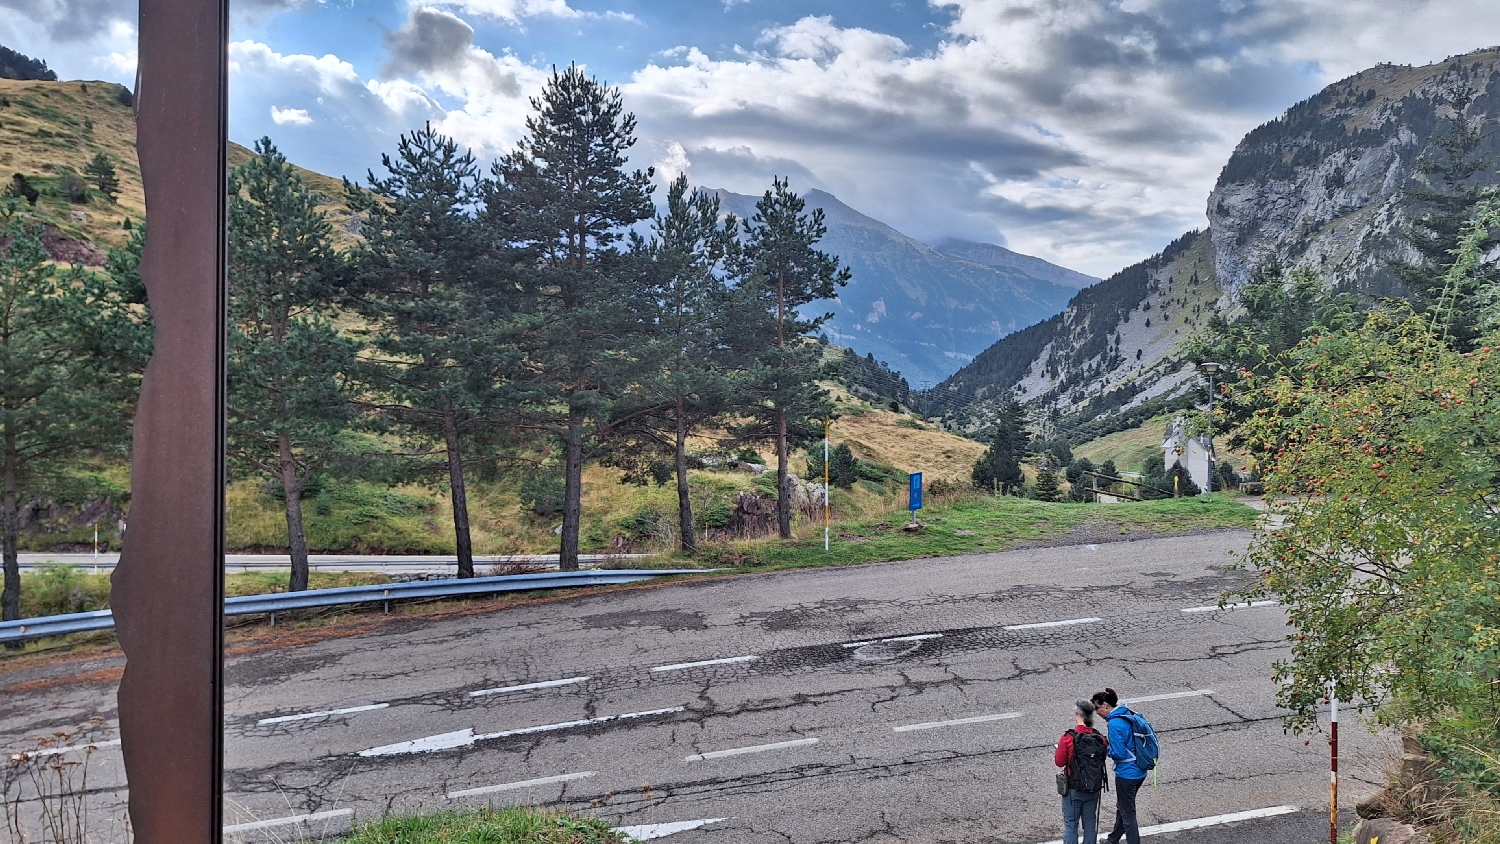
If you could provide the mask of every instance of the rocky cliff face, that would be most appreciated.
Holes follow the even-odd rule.
[[[1420,164],[1432,155],[1433,141],[1448,129],[1448,95],[1460,84],[1476,92],[1467,116],[1482,124],[1500,120],[1500,48],[1492,48],[1423,67],[1380,65],[1332,85],[1245,136],[1226,165],[1207,203],[1217,277],[1228,292],[1240,289],[1256,268],[1274,257],[1287,267],[1308,269],[1339,289],[1382,295],[1400,294],[1389,263],[1416,259],[1404,238],[1415,211],[1406,191],[1427,181]],[[1496,165],[1500,165],[1500,135],[1489,132],[1477,152],[1491,162],[1475,178],[1494,184]]]
[[[1075,439],[1129,425],[1166,408],[1197,383],[1191,366],[1180,359],[1182,341],[1204,325],[1215,310],[1232,315],[1236,294],[1258,268],[1274,259],[1287,269],[1309,269],[1330,286],[1374,296],[1404,295],[1390,265],[1417,259],[1405,236],[1421,209],[1408,195],[1430,181],[1423,164],[1441,156],[1438,145],[1450,130],[1449,95],[1461,85],[1474,91],[1466,113],[1484,137],[1475,153],[1487,160],[1473,178],[1479,184],[1500,184],[1500,48],[1489,48],[1424,67],[1381,65],[1334,84],[1248,134],[1228,160],[1208,201],[1209,230],[1181,238],[1164,252],[1079,293],[1059,315],[1002,339],[933,391],[928,412],[948,415],[960,429],[984,431],[997,398],[1009,391],[1030,405],[1048,434],[1073,434]]]

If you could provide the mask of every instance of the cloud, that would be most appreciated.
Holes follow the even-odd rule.
[[[0,8],[18,13],[24,19],[41,28],[51,40],[64,43],[83,41],[108,33],[116,22],[132,22],[137,16],[137,0],[0,0]]]
[[[1488,0],[1236,0],[1230,3],[1189,0],[931,0],[929,5],[948,15],[936,47],[920,53],[900,38],[815,15],[764,30],[754,42],[712,57],[695,47],[659,53],[623,87],[648,142],[671,138],[687,152],[698,182],[741,149],[755,159],[796,162],[811,180],[858,208],[921,238],[957,236],[993,240],[1002,231],[1012,247],[1102,276],[1159,249],[1178,233],[1203,224],[1203,202],[1233,147],[1246,132],[1335,79],[1385,60],[1424,62],[1500,41],[1500,18],[1484,11]],[[723,178],[748,178],[754,167],[719,168]]]
[[[272,105],[270,112],[273,122],[278,125],[310,125],[313,121],[307,110],[303,109],[288,108],[284,109]]]
[[[440,0],[437,5],[456,9],[469,14],[502,20],[519,26],[525,18],[550,18],[566,20],[580,20],[584,19],[638,22],[636,16],[630,13],[615,11],[596,12],[579,10],[571,7],[566,0]]]

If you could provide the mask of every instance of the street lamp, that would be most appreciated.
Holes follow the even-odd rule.
[[[1197,364],[1200,371],[1204,372],[1208,378],[1208,420],[1209,440],[1207,453],[1208,469],[1207,492],[1213,492],[1214,474],[1214,447],[1213,442],[1214,426],[1213,421],[1214,375],[1221,369],[1221,364],[1214,362],[1201,362]]]

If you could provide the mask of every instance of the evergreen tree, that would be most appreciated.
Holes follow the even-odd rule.
[[[149,318],[128,278],[76,268],[66,272],[53,265],[43,246],[41,228],[27,226],[15,201],[4,209],[0,232],[0,493],[0,547],[3,551],[4,584],[0,596],[0,620],[20,618],[20,577],[17,553],[20,499],[37,491],[41,482],[89,456],[127,454],[131,416],[150,343]],[[129,256],[113,255],[111,268],[129,273],[134,265]],[[138,263],[140,240],[132,240]]]
[[[638,343],[647,335],[648,308],[642,296],[644,248],[636,255],[619,249],[630,227],[653,216],[651,170],[626,172],[626,153],[635,143],[635,117],[624,111],[621,93],[571,65],[566,71],[553,73],[526,122],[526,133],[514,151],[495,164],[485,198],[487,220],[513,251],[511,263],[532,299],[532,321],[515,339],[527,359],[515,386],[515,404],[528,414],[527,426],[545,431],[562,445],[565,495],[560,551],[561,570],[577,570],[583,465],[623,420],[615,414],[618,402],[640,374]]]
[[[498,338],[507,288],[487,274],[487,239],[471,212],[479,199],[478,172],[472,155],[428,126],[399,140],[396,156],[382,155],[385,177],[368,174],[368,190],[344,183],[350,209],[365,218],[362,241],[350,252],[345,288],[353,307],[370,325],[364,332],[373,353],[357,372],[375,394],[367,403],[410,435],[413,456],[443,455],[443,464],[420,464],[417,471],[446,472],[452,506],[459,577],[474,576],[465,476],[466,465],[493,458],[485,447],[495,427],[496,372],[509,348]]]
[[[229,457],[237,469],[259,473],[278,485],[284,494],[291,564],[289,592],[308,588],[308,549],[300,499],[311,475],[329,464],[337,437],[351,419],[344,378],[354,364],[356,343],[340,334],[328,319],[336,292],[337,258],[331,244],[332,231],[313,194],[267,137],[255,143],[255,156],[230,172],[229,253],[230,326],[228,348]]]
[[[108,155],[98,151],[85,168],[84,173],[89,176],[95,186],[100,192],[105,194],[111,202],[115,201],[119,192],[119,184],[116,171]]]
[[[1002,494],[1010,494],[1018,490],[1025,481],[1021,468],[1021,462],[1030,447],[1031,439],[1026,427],[1025,409],[1012,397],[1008,397],[1002,403],[990,446],[973,467],[972,479],[976,487]]]
[[[626,470],[626,479],[642,483],[660,467],[668,455],[678,490],[679,548],[690,555],[697,550],[688,477],[687,440],[706,423],[721,418],[733,403],[732,361],[725,356],[725,321],[735,317],[728,307],[729,295],[722,268],[739,223],[731,216],[720,224],[718,195],[704,191],[691,192],[685,175],[674,180],[669,189],[666,215],[655,216],[654,236],[645,251],[643,304],[646,322],[642,358],[650,363],[615,409],[612,420],[617,429],[608,462]]]
[[[0,46],[0,78],[23,80],[58,81],[56,73],[49,69],[45,60],[34,59],[4,46]]]
[[[1500,283],[1500,263],[1485,261],[1475,273],[1468,274],[1459,289],[1445,290],[1444,270],[1451,265],[1464,225],[1471,220],[1478,202],[1492,190],[1474,177],[1489,169],[1487,159],[1481,152],[1485,134],[1480,121],[1468,114],[1478,92],[1470,85],[1459,81],[1444,96],[1451,113],[1447,121],[1447,132],[1432,139],[1432,151],[1417,167],[1426,178],[1426,185],[1409,188],[1405,194],[1424,209],[1406,234],[1409,244],[1419,253],[1416,263],[1392,265],[1401,281],[1425,307],[1438,310],[1457,349],[1468,350],[1478,341],[1480,332],[1475,305],[1479,291]],[[1492,231],[1480,245],[1482,253],[1487,254],[1500,244],[1500,232]]]
[[[1045,502],[1054,502],[1058,500],[1060,492],[1060,487],[1057,473],[1049,467],[1039,470],[1036,483],[1034,488],[1036,499]]]
[[[831,448],[827,468],[827,475],[830,486],[849,490],[859,479],[858,470],[858,461],[848,443],[841,443]],[[825,474],[825,468],[823,464],[823,446],[820,441],[808,446],[806,453],[810,481],[822,482]]]
[[[822,423],[833,410],[826,393],[816,383],[823,370],[821,347],[810,339],[832,315],[805,317],[799,311],[812,303],[833,297],[851,276],[849,269],[840,267],[838,259],[814,248],[827,232],[822,209],[805,214],[805,200],[790,190],[788,180],[776,179],[756,205],[756,213],[743,224],[743,241],[734,261],[742,305],[739,342],[748,364],[747,394],[756,401],[750,421],[738,431],[744,438],[773,440],[777,454],[777,513],[780,538],[791,537],[792,500],[789,468],[790,446],[821,437]]]

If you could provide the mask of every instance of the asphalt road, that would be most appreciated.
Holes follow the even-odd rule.
[[[278,823],[231,831],[229,840],[280,840],[335,832],[388,811],[424,811],[490,802],[558,805],[591,812],[623,826],[714,821],[671,834],[671,842],[983,842],[1037,844],[1061,837],[1051,748],[1071,720],[1072,701],[1109,684],[1151,718],[1163,740],[1162,767],[1139,798],[1144,826],[1279,809],[1281,814],[1155,836],[1151,840],[1271,844],[1327,840],[1327,744],[1284,735],[1269,678],[1271,662],[1285,654],[1283,612],[1275,606],[1201,612],[1234,582],[1222,569],[1250,535],[1224,533],[803,571],[659,586],[560,600],[441,621],[400,620],[367,635],[242,656],[228,664],[228,824]],[[115,709],[109,684],[38,684],[0,699],[0,749],[21,749],[25,737]],[[1344,794],[1351,803],[1378,782],[1392,743],[1344,722]],[[117,797],[117,749],[97,753],[100,809]],[[32,672],[0,676],[0,688],[45,678]],[[313,812],[320,815],[298,826],[279,822]]]

